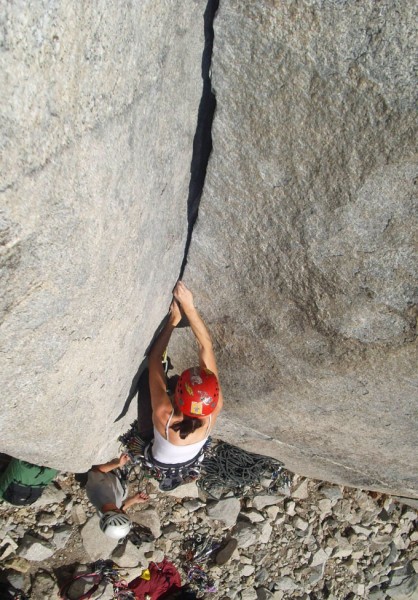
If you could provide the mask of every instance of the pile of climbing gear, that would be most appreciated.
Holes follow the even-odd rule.
[[[115,473],[121,481],[125,480],[125,486],[128,482],[139,486],[143,479],[151,476],[144,467],[144,449],[147,443],[139,436],[138,432],[137,419],[131,425],[129,430],[118,438],[121,445],[121,452],[128,454],[130,461],[123,466],[117,469]]]
[[[237,447],[221,441],[208,452],[203,461],[202,466],[203,475],[196,484],[210,497],[217,500],[232,492],[236,497],[253,496],[260,488],[261,479],[271,479],[268,493],[274,494],[279,491],[291,487],[292,475],[286,470],[281,462],[269,457],[247,452]]]
[[[86,600],[92,597],[102,583],[106,587],[109,583],[113,588],[113,598],[116,600],[135,600],[135,594],[128,586],[127,582],[121,577],[120,572],[123,570],[111,560],[99,560],[91,565],[91,569],[86,573],[81,573],[75,576],[61,587],[60,596],[60,600]],[[88,590],[76,595],[74,588],[82,582],[91,586]]]
[[[183,553],[185,564],[185,568],[187,579],[193,589],[201,593],[209,593],[216,592],[217,590],[213,580],[205,569],[204,571],[203,566],[211,561],[218,550],[221,546],[221,542],[214,540],[209,536],[205,536],[198,534],[185,540],[183,544]]]
[[[100,560],[93,564],[89,572],[76,575],[61,588],[60,593],[61,600],[87,600],[95,594],[101,584],[109,584],[113,586],[113,600],[139,600],[147,597],[156,600],[181,590],[181,579],[178,571],[174,564],[165,558],[159,563],[151,562],[145,570],[137,577],[128,583],[120,576],[121,569],[112,560]],[[81,583],[91,586],[87,591],[77,592],[75,588]],[[102,592],[104,595],[105,588]]]
[[[187,578],[192,587],[196,589],[198,592],[209,593],[215,593],[217,590],[213,580],[203,568],[197,565],[192,565],[187,573]]]
[[[183,551],[186,562],[193,563],[202,564],[208,561],[217,551],[221,546],[220,542],[212,539],[210,536],[205,536],[197,533],[196,535],[187,539],[183,543]]]
[[[131,462],[135,462],[139,459],[144,456],[144,449],[147,444],[138,434],[138,423],[136,419],[131,425],[128,431],[124,434],[119,437],[118,440],[121,444],[125,452],[130,456]]]

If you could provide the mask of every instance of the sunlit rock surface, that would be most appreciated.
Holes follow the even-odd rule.
[[[1,128],[2,161],[1,166],[1,365],[2,413],[0,429],[1,451],[35,462],[63,469],[82,470],[117,451],[116,437],[137,416],[134,404],[123,420],[113,423],[122,410],[143,353],[166,310],[182,259],[187,227],[186,206],[192,147],[202,86],[200,66],[203,44],[203,15],[207,2],[182,0],[173,3],[148,0],[134,3],[43,1],[7,3],[2,15],[1,92],[2,115]]]
[[[416,340],[417,222],[416,179],[415,38],[416,8],[412,0],[398,2],[301,0],[290,2],[224,0],[216,18],[212,80],[217,99],[212,154],[185,277],[213,333],[225,395],[225,411],[215,434],[242,447],[281,458],[290,469],[311,477],[417,496],[416,426],[418,386]],[[0,423],[1,452],[66,470],[82,470],[117,451],[116,437],[136,417],[134,404],[116,425],[144,352],[169,303],[170,293],[182,261],[186,232],[186,208],[193,140],[202,85],[203,16],[206,1],[118,3],[53,2],[9,3],[2,15],[1,89],[1,333],[2,417]],[[170,353],[177,370],[192,364],[196,358],[188,330],[175,333]]]
[[[417,223],[417,181],[414,55],[415,2],[343,2],[301,1],[292,3],[223,1],[216,19],[212,79],[218,101],[213,130],[214,145],[185,278],[196,294],[197,302],[213,333],[225,398],[225,413],[217,428],[217,435],[244,448],[279,457],[293,470],[315,478],[418,496],[416,419],[418,390],[416,341]],[[179,370],[196,360],[188,333],[177,333],[171,353]]]

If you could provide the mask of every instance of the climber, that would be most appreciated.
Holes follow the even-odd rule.
[[[193,467],[202,455],[202,451],[223,405],[223,397],[218,381],[218,372],[210,335],[194,304],[192,292],[179,280],[173,291],[173,300],[170,306],[168,321],[154,343],[148,357],[150,391],[153,415],[154,440],[149,447],[149,458],[154,465],[166,472],[165,481],[160,481],[160,488],[164,490],[173,489],[184,482],[185,469],[181,467]],[[179,377],[173,394],[169,395],[162,360],[162,356],[168,345],[172,332],[185,315],[199,346],[199,366],[187,369]]]
[[[129,533],[131,526],[131,522],[129,518],[125,513],[126,509],[135,504],[140,503],[144,503],[148,500],[148,496],[143,492],[139,492],[127,499],[128,489],[127,482],[123,476],[116,470],[125,466],[130,459],[128,454],[123,454],[118,458],[104,464],[94,466],[88,473],[86,488],[87,495],[90,501],[96,508],[100,516],[100,528],[107,536],[113,539],[122,539]]]

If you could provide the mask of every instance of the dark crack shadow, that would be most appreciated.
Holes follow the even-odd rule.
[[[121,420],[127,413],[131,403],[136,394],[142,391],[144,396],[144,402],[138,402],[140,412],[140,405],[143,404],[144,416],[145,420],[148,413],[151,415],[151,406],[149,392],[145,393],[148,388],[148,377],[147,360],[148,354],[156,338],[166,323],[168,317],[168,313],[163,319],[157,328],[144,354],[143,360],[140,364],[131,384],[130,390],[124,404],[122,411],[117,417],[114,422]],[[140,416],[138,413],[138,420],[140,420]],[[146,382],[145,379],[145,372],[146,374]]]
[[[211,66],[214,37],[213,23],[219,6],[219,0],[208,0],[204,16],[204,35],[205,43],[202,58],[202,70],[203,88],[198,113],[197,125],[193,143],[193,151],[190,172],[190,178],[187,208],[188,230],[183,259],[180,270],[179,279],[183,278],[192,237],[193,230],[198,214],[199,206],[203,190],[209,159],[212,149],[212,125],[216,107],[216,100],[211,81]]]
[[[216,98],[212,89],[211,78],[211,66],[214,36],[213,24],[219,5],[219,0],[208,0],[204,14],[204,45],[201,69],[203,83],[202,94],[199,106],[197,122],[193,145],[193,150],[190,171],[190,179],[187,203],[187,212],[188,230],[182,263],[180,268],[179,279],[183,276],[187,261],[194,226],[198,215],[199,205],[204,185],[209,158],[212,150],[212,137],[211,132],[213,119],[216,107]],[[150,430],[152,436],[151,405],[148,382],[147,356],[152,345],[167,320],[167,314],[156,330],[153,337],[146,350],[142,361],[132,381],[129,393],[125,401],[122,411],[115,420],[116,422],[122,419],[127,413],[134,397],[138,394],[138,421],[142,436],[148,437]]]

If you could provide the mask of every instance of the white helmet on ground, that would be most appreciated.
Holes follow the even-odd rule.
[[[129,518],[126,514],[120,512],[114,511],[109,511],[104,513],[100,520],[100,527],[103,533],[110,538],[119,540],[125,537],[129,533],[131,526],[131,522]]]

